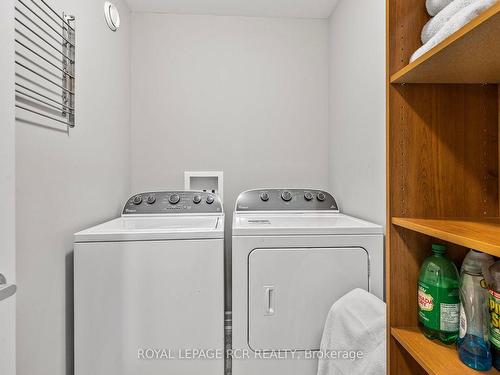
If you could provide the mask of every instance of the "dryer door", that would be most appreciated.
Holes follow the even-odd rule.
[[[315,350],[319,349],[323,328],[328,312],[335,301],[354,288],[368,289],[369,271],[369,261],[367,252],[362,247],[347,248],[269,249],[256,249],[249,255],[249,276],[248,307],[249,326],[248,337],[249,346],[255,351],[286,350]]]

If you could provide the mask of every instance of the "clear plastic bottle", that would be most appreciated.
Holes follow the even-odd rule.
[[[432,250],[433,254],[424,260],[420,271],[418,283],[418,316],[419,324],[425,336],[431,339],[439,338],[442,342],[447,344],[455,342],[458,336],[459,326],[459,276],[457,268],[454,264],[446,255],[447,251],[445,246],[440,244],[432,244]]]
[[[491,283],[489,286],[489,301],[490,323],[490,341],[493,358],[493,364],[496,369],[500,371],[500,261],[496,261],[489,269],[491,277]]]
[[[461,361],[471,368],[481,371],[486,371],[490,369],[492,365],[492,358],[490,350],[489,335],[489,319],[487,286],[485,281],[484,270],[495,261],[492,256],[472,250],[467,255],[462,265],[460,280],[460,333],[457,342],[457,347]]]

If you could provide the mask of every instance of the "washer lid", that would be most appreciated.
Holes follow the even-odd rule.
[[[360,235],[369,234],[383,234],[383,230],[382,226],[342,214],[312,213],[296,213],[284,214],[269,213],[249,214],[235,213],[233,223],[233,235],[239,236],[280,235],[329,235],[356,234]]]
[[[125,241],[164,240],[187,239],[216,239],[223,238],[224,234],[224,215],[189,216],[179,215],[174,215],[170,216],[147,216],[121,217],[82,231],[75,234],[75,242],[102,242]]]

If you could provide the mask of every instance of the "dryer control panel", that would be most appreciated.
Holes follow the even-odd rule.
[[[206,192],[188,191],[165,191],[163,192],[148,192],[137,194],[129,198],[124,207],[121,215],[133,215],[170,214],[184,214],[191,213],[195,214],[204,213],[223,213],[222,203],[218,195]]]
[[[339,212],[338,206],[335,200],[331,194],[323,190],[307,189],[263,189],[259,190],[252,190],[241,193],[238,198],[236,204],[236,212],[262,211],[322,211]]]

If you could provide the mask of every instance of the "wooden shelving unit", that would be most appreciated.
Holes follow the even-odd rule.
[[[391,76],[391,83],[500,83],[500,46],[497,39],[500,34],[500,3],[491,8],[418,59],[398,71]]]
[[[428,374],[437,375],[446,374],[469,375],[490,374],[499,374],[495,369],[485,372],[478,373],[477,371],[471,369],[462,363],[458,358],[458,354],[454,345],[445,345],[437,341],[432,341],[423,336],[418,328],[391,328],[391,334],[404,348],[421,366]]]
[[[500,3],[495,6],[416,61],[409,64],[409,57],[421,46],[420,37],[421,29],[430,18],[425,9],[425,0],[387,0],[387,190],[386,293],[388,321],[388,371],[389,375],[424,374],[445,375],[478,373],[461,364],[454,346],[446,346],[426,339],[417,328],[404,328],[418,326],[416,297],[418,273],[423,260],[431,253],[430,249],[433,242],[446,242],[452,259],[459,265],[471,247],[500,257],[499,163],[499,102],[500,62]]]

